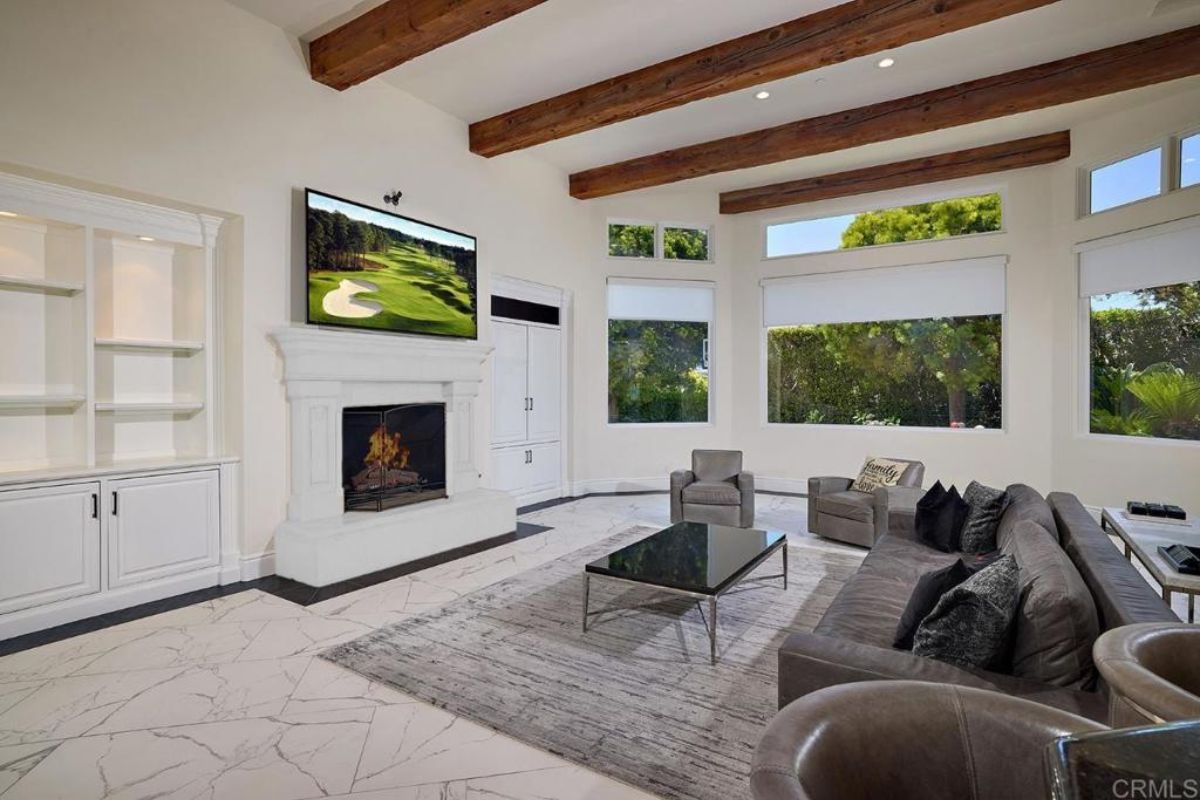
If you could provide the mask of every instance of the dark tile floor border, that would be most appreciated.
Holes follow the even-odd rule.
[[[518,521],[516,531],[324,587],[314,587],[275,575],[253,580],[211,587],[142,604],[0,641],[0,657],[134,620],[254,589],[306,606],[478,553],[553,529],[549,527]],[[667,491],[648,491],[595,493],[549,500],[519,508],[517,514],[526,514],[575,502],[591,497],[604,497],[661,494],[666,495]],[[762,494],[803,497],[807,495],[782,492],[758,491]]]
[[[517,529],[509,533],[324,587],[314,587],[275,575],[253,580],[206,588],[126,608],[0,641],[0,657],[150,616],[254,589],[306,606],[478,553],[553,529],[549,527],[518,522]]]

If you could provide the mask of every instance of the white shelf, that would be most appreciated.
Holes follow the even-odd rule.
[[[204,344],[199,341],[146,340],[114,338],[96,338],[95,343],[96,348],[143,351],[178,352],[194,353],[203,350]]]
[[[57,281],[38,278],[0,274],[0,290],[33,291],[71,296],[83,292],[85,286],[81,283],[66,281]]]
[[[0,409],[37,409],[70,408],[75,407],[84,402],[85,396],[81,394],[40,394],[12,395],[0,394]]]
[[[95,408],[98,413],[135,414],[159,414],[163,413],[180,414],[192,414],[204,410],[204,403],[200,402],[97,402]]]

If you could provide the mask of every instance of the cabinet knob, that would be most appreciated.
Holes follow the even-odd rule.
[[[117,517],[118,513],[118,492],[113,490],[112,495],[112,515]]]

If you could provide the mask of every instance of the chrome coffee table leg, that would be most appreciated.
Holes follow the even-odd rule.
[[[786,592],[788,586],[788,548],[786,540],[781,548],[783,564],[783,587]]]
[[[715,666],[717,659],[717,648],[716,644],[717,628],[717,598],[714,596],[709,599],[710,621],[710,663]]]
[[[587,633],[588,610],[590,583],[590,575],[585,572],[584,575],[582,604],[582,628],[583,632]]]

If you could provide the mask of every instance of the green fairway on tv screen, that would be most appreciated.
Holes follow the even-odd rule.
[[[477,338],[476,271],[476,240],[472,237],[307,189],[306,194],[306,261],[309,323],[383,331],[468,338]]]

